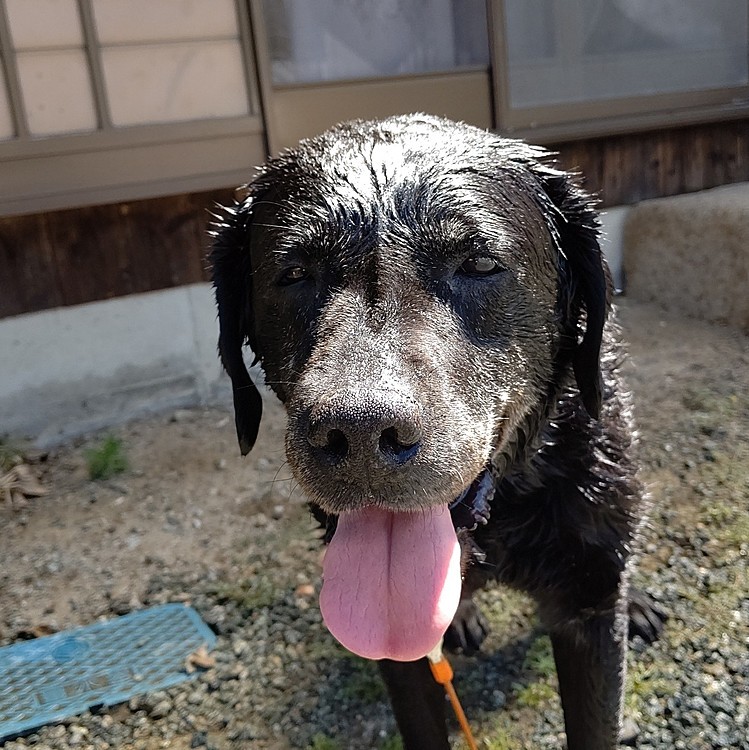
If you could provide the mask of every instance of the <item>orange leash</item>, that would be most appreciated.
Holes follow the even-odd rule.
[[[452,706],[454,712],[468,744],[469,750],[478,750],[466,717],[452,683],[453,671],[449,663],[442,652],[441,643],[433,651],[428,654],[429,665],[435,681],[443,686]]]

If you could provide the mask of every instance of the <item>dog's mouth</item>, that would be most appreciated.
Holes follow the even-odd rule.
[[[484,470],[464,492],[451,503],[411,512],[394,511],[373,505],[339,515],[325,555],[320,605],[324,621],[331,632],[347,649],[365,658],[410,661],[422,658],[440,642],[457,609],[462,585],[461,554],[458,532],[471,531],[488,520],[494,481],[490,471]]]

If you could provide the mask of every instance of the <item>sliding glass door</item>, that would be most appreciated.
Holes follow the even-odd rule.
[[[272,151],[312,135],[341,120],[357,117],[374,117],[416,111],[445,115],[484,127],[492,127],[489,36],[485,0],[479,0],[251,0],[262,73],[261,78],[269,140]]]

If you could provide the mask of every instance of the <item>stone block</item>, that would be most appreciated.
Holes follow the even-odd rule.
[[[657,302],[666,309],[713,322],[728,323],[749,333],[749,182],[694,193],[645,201],[631,208],[626,217],[623,235],[623,262],[627,295],[637,300]]]

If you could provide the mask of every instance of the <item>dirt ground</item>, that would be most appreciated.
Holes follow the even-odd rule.
[[[315,534],[301,493],[294,485],[283,454],[284,417],[276,401],[269,397],[257,446],[247,458],[239,457],[229,405],[181,411],[135,422],[111,431],[122,441],[129,468],[115,477],[91,482],[87,472],[87,451],[102,438],[96,434],[45,454],[30,452],[32,469],[49,493],[19,506],[0,499],[0,645],[41,629],[60,630],[142,606],[154,577],[234,581],[248,580],[258,573],[258,549],[283,548],[278,563],[288,566],[285,581],[314,606],[319,552],[312,543]],[[747,439],[749,435],[749,341],[733,329],[672,317],[656,308],[623,300],[621,314],[631,353],[630,382],[635,393],[637,421],[641,434],[646,477],[657,508],[668,508],[668,523],[687,538],[697,525],[713,530],[707,542],[721,546],[721,556],[733,544],[737,555],[746,556],[749,502]],[[642,571],[664,564],[674,539],[666,544],[660,534],[664,513],[657,509],[648,533]]]

